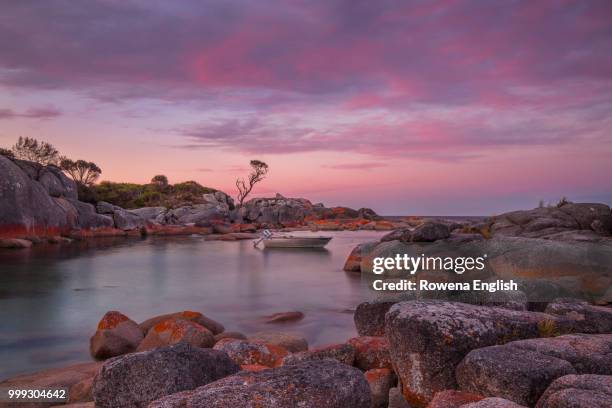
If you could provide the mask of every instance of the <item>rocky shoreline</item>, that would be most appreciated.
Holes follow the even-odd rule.
[[[0,387],[68,387],[70,397],[68,407],[148,407],[152,408],[207,407],[273,407],[406,408],[417,407],[440,408],[532,407],[543,408],[578,407],[605,408],[612,398],[612,309],[573,299],[558,299],[548,304],[543,312],[528,311],[526,303],[522,310],[435,300],[394,302],[374,301],[359,304],[354,316],[358,336],[341,343],[312,349],[302,336],[281,332],[266,332],[249,335],[225,331],[222,324],[198,312],[186,311],[154,317],[138,324],[120,312],[109,311],[100,321],[90,341],[90,352],[98,361],[19,376],[0,383]],[[15,407],[40,407],[54,404],[17,403]]]
[[[236,207],[231,197],[220,191],[201,195],[197,204],[185,203],[175,208],[149,207],[128,210],[103,201],[92,204],[78,201],[76,184],[55,166],[42,166],[32,162],[13,159],[0,155],[0,248],[26,248],[39,243],[64,244],[76,240],[98,237],[113,237],[151,235],[166,236],[200,234],[212,239],[232,240],[251,239],[259,229],[290,230],[389,230],[408,226],[412,221],[408,219],[391,221],[383,219],[370,209],[364,208],[357,210],[345,207],[328,208],[321,204],[314,204],[304,198],[285,198],[279,194],[271,198],[253,198],[240,207]]]

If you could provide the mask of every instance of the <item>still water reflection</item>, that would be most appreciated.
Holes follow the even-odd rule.
[[[0,252],[0,379],[16,374],[88,359],[88,340],[101,316],[108,310],[119,310],[138,322],[157,314],[190,309],[200,311],[222,322],[228,330],[237,330],[248,334],[262,330],[276,330],[300,333],[313,345],[342,341],[355,334],[351,312],[366,294],[358,275],[343,272],[342,267],[347,255],[357,243],[378,239],[382,233],[361,231],[357,232],[332,232],[334,238],[325,250],[260,250],[253,248],[251,241],[234,242],[206,241],[198,237],[168,238],[150,238],[143,240],[91,241],[63,247],[35,247],[30,250]],[[301,322],[278,325],[263,324],[262,317],[276,312],[301,310],[306,316]]]

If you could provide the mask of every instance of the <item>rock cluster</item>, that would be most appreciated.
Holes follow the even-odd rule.
[[[313,204],[305,198],[286,198],[280,195],[273,198],[254,198],[237,209],[231,197],[220,191],[204,194],[194,203],[185,203],[175,208],[150,207],[128,210],[104,201],[97,202],[95,206],[78,200],[77,185],[55,166],[43,166],[30,162],[12,159],[0,155],[0,244],[0,248],[26,248],[30,245],[22,241],[58,243],[69,242],[64,238],[79,239],[100,236],[125,236],[146,234],[159,235],[183,235],[198,234],[225,240],[251,239],[256,237],[251,234],[262,228],[306,228],[318,230],[368,229],[375,230],[390,230],[402,224],[385,221],[369,208],[355,210],[345,207],[326,208],[321,204]]]

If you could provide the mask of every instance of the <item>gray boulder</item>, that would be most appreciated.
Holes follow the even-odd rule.
[[[536,408],[610,408],[612,399],[612,375],[567,375],[556,380],[552,383],[541,397],[537,403]]]
[[[439,240],[448,238],[450,236],[450,232],[449,227],[445,224],[437,222],[425,222],[414,229],[410,235],[410,241],[415,242],[433,242]],[[408,237],[403,237],[404,239]]]
[[[151,402],[164,396],[187,390],[191,390],[237,372],[240,368],[231,361],[226,354],[215,350],[196,348],[184,343],[144,352],[130,354],[107,360],[94,379],[92,391],[96,406],[103,408],[128,407],[145,407]]]
[[[555,379],[568,374],[576,374],[575,370],[568,361],[528,350],[518,350],[510,346],[492,346],[470,351],[457,367],[456,374],[457,382],[462,390],[489,397],[502,397],[523,405],[533,406],[545,390]]]
[[[46,166],[41,169],[37,180],[47,191],[50,196],[55,197],[63,197],[76,200],[78,197],[77,187],[75,182],[69,178],[58,168],[54,166]]]
[[[112,228],[114,224],[113,218],[107,215],[99,214],[95,211],[95,208],[92,204],[81,202],[77,200],[68,199],[67,201],[76,209],[77,215],[77,223],[80,228],[85,229]]]
[[[360,336],[384,336],[385,332],[385,316],[389,309],[398,301],[377,300],[373,300],[368,302],[364,302],[358,305],[354,314],[354,321],[357,331]]]
[[[288,333],[276,332],[258,332],[248,337],[248,341],[256,343],[262,343],[276,345],[284,348],[290,352],[299,352],[308,350],[308,342],[304,337]]]
[[[145,226],[146,222],[143,218],[119,207],[115,207],[113,214],[113,217],[115,228],[126,230],[132,230],[140,228]]]
[[[67,211],[52,198],[41,184],[28,176],[16,163],[0,154],[0,235],[17,238],[35,235],[57,235],[71,227],[67,218]]]
[[[405,388],[415,402],[424,405],[428,403],[436,392],[456,388],[455,368],[470,350],[497,344],[502,344],[512,340],[539,337],[541,321],[555,321],[556,317],[540,313],[508,310],[501,308],[469,305],[460,303],[431,300],[432,301],[412,301],[397,303],[390,308],[386,315],[385,335],[389,341],[391,358],[396,372]]]
[[[140,217],[147,221],[162,221],[164,216],[167,211],[166,207],[143,207],[143,208],[127,210],[127,211]]]
[[[185,397],[166,405],[152,405],[156,407],[178,408],[183,407],[198,407],[221,408],[232,407],[251,408],[264,407],[287,408],[301,407],[316,408],[371,408],[371,398],[368,384],[363,375],[358,369],[329,360],[322,360],[255,372],[241,372],[199,388],[190,393],[182,394]],[[156,401],[155,404],[165,403],[170,397],[164,400]]]

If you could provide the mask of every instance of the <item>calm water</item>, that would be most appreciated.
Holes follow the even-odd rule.
[[[351,316],[355,306],[367,295],[357,275],[343,272],[342,267],[347,255],[357,243],[377,239],[382,233],[361,231],[357,232],[332,232],[334,238],[325,250],[259,250],[253,248],[251,241],[233,242],[206,241],[198,237],[170,238],[151,238],[144,240],[91,241],[62,247],[36,247],[30,250],[0,252],[0,379],[19,373],[88,360],[88,340],[101,316],[108,310],[119,310],[138,322],[158,314],[184,310],[200,311],[224,324],[227,330],[237,330],[247,334],[262,330],[295,332],[304,335],[312,346],[345,340],[356,333]],[[274,312],[301,310],[306,316],[301,322],[278,325],[263,324],[262,317]]]

